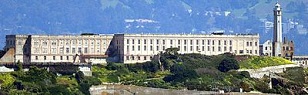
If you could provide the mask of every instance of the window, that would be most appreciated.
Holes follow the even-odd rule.
[[[144,60],[147,60],[147,58],[148,57],[144,56]]]
[[[190,46],[190,51],[193,51],[193,46]]]
[[[56,58],[57,57],[53,56],[53,60],[56,60]]]
[[[60,56],[60,60],[63,60],[63,56]]]
[[[135,58],[136,57],[132,56],[132,60],[135,60]]]
[[[210,45],[210,40],[207,40],[207,44]]]
[[[255,46],[258,46],[258,42],[255,42]]]
[[[163,40],[163,44],[165,44],[165,40]]]
[[[199,45],[199,40],[196,40],[196,44]]]
[[[129,44],[129,39],[127,39],[127,44]]]
[[[170,44],[172,45],[173,44],[173,40],[170,40]]]
[[[267,50],[267,47],[265,47],[265,50]]]
[[[259,51],[255,50],[255,54],[258,54],[258,52]]]
[[[246,42],[246,46],[249,46],[249,42]]]
[[[69,60],[69,56],[66,56],[66,59]]]
[[[150,51],[153,51],[153,46],[150,46]]]
[[[47,48],[43,48],[43,52],[42,50],[43,53],[47,53]]]
[[[138,40],[138,44],[140,44],[140,40]]]
[[[84,53],[88,53],[88,48],[86,46],[84,49]]]
[[[134,51],[134,46],[132,46],[132,51]]]
[[[146,46],[144,46],[144,51],[146,51]]]
[[[135,43],[133,38],[132,43],[133,45]]]
[[[205,47],[203,45],[202,47],[202,51],[205,51]]]
[[[44,60],[46,60],[46,56],[44,56]]]
[[[84,40],[84,43],[87,47],[88,43],[88,40]]]
[[[78,40],[78,44],[81,46],[82,45],[82,41],[80,40]]]
[[[159,44],[159,40],[155,41],[158,43],[156,44]]]
[[[144,38],[144,44],[146,44],[146,40]]]
[[[208,45],[207,50],[210,51],[210,46],[209,47]]]
[[[56,53],[56,51],[57,53],[56,48],[52,48],[52,53]]]
[[[193,40],[190,40],[190,44],[192,45],[193,44]]]
[[[157,45],[156,50],[159,51],[159,46],[158,47]]]
[[[47,46],[47,42],[45,40],[43,43],[44,46]]]
[[[182,43],[180,42],[182,41],[178,40],[178,44]]]
[[[35,59],[38,60],[38,56],[35,56]]]
[[[165,46],[163,46],[163,50],[165,50]]]
[[[151,38],[150,43],[151,44],[153,44],[153,40]]]
[[[178,46],[179,51],[180,50],[180,46]]]
[[[202,45],[206,44],[205,43],[204,39],[203,41],[202,39]]]
[[[129,60],[129,56],[126,56],[126,60]]]
[[[218,45],[221,45],[221,40],[218,40]]]
[[[184,47],[184,51],[187,51],[187,49],[185,45]]]
[[[72,48],[72,53],[75,53],[75,48]]]
[[[97,53],[101,52],[100,51],[100,48],[97,48]]]
[[[74,46],[76,44],[76,40],[73,40],[72,44],[73,43]]]
[[[199,46],[196,46],[196,50],[199,51]]]
[[[140,46],[138,46],[138,51],[140,51]]]
[[[140,56],[137,57],[139,61],[140,59],[141,61]]]
[[[129,46],[128,44],[126,50],[129,51]]]
[[[244,53],[244,50],[240,50],[239,53],[242,54]]]
[[[227,47],[225,45],[224,50],[225,51],[227,51]]]
[[[213,51],[215,51],[215,47],[213,45],[212,50]]]
[[[232,47],[230,45],[229,49],[230,53],[232,51]]]
[[[212,45],[216,44],[215,43],[214,39],[213,41],[212,39]]]
[[[82,52],[82,48],[80,46],[78,49],[78,53],[81,53]]]
[[[94,41],[92,39],[91,41],[91,46],[95,45],[94,44]]]
[[[224,45],[227,45],[227,41],[225,39],[224,41]]]
[[[187,43],[185,39],[184,42],[185,46]]]
[[[250,46],[252,46],[252,42],[250,42]]]
[[[64,47],[60,47],[60,53],[63,53],[64,51]]]
[[[38,42],[34,42],[34,46],[38,46]]]
[[[219,45],[218,50],[219,51],[221,51],[221,47]]]
[[[230,40],[229,44],[232,45],[232,40]]]
[[[69,53],[69,48],[66,48],[66,53]]]

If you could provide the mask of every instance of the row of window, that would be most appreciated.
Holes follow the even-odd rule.
[[[204,46],[201,47],[197,46],[195,48],[192,46],[190,46],[190,50],[189,51],[195,51],[193,50],[200,51],[206,51],[205,49],[206,47]],[[219,46],[217,49],[217,51],[228,51],[226,46],[222,47]],[[148,48],[151,52],[152,51],[154,50],[153,47],[154,46],[150,46],[149,48],[146,47],[148,46],[143,46],[143,50],[146,51]],[[208,51],[215,51],[215,48],[216,47],[212,46],[212,50],[210,46],[207,46],[207,52]],[[184,51],[188,51],[187,45],[186,47],[185,45],[183,48]],[[141,50],[141,46],[137,46],[137,51],[140,51]],[[159,51],[160,49],[160,47],[158,46],[156,46],[156,51]],[[133,45],[131,50],[134,51],[135,51],[135,45],[134,47]],[[162,46],[162,50],[164,50],[167,48],[164,46]],[[130,47],[131,46],[127,46],[126,49],[129,50],[130,50]],[[232,51],[232,47],[230,45],[229,50],[230,51]],[[180,46],[176,47],[179,48],[181,50]],[[169,47],[172,48],[172,46]]]
[[[78,45],[82,45],[82,44],[86,45],[91,44],[89,45],[94,45],[94,43],[95,41],[97,45],[100,45],[102,42],[105,46],[107,44],[105,43],[109,40],[104,40],[101,42],[102,41],[98,41],[90,40],[92,41],[82,40],[78,40]],[[69,44],[76,45],[77,44],[77,40],[69,40],[63,41],[65,40],[60,40],[59,42],[58,40],[59,44],[59,45],[63,45],[65,42],[65,45],[71,45]],[[48,41],[42,41],[42,43],[41,43],[43,46],[47,46],[48,45]],[[57,45],[57,41],[51,41],[51,43],[50,44],[54,46],[56,46]],[[34,41],[33,45],[36,46],[38,46],[40,43],[39,41]]]
[[[70,57],[69,56],[59,56],[59,60],[70,60]],[[56,57],[56,56],[52,56],[52,60],[58,60]],[[35,56],[35,60],[39,60],[40,58],[39,58],[40,56]],[[47,60],[47,56],[42,56],[43,57],[43,60]],[[66,58],[65,58],[66,57]],[[65,59],[64,58],[65,58]]]
[[[154,57],[151,56],[126,56],[125,60],[150,60]]]
[[[253,42],[246,42],[246,46],[253,46]],[[255,42],[255,46],[258,46],[258,42]]]
[[[90,50],[86,47],[84,48],[78,47],[80,48],[65,48],[65,53],[69,54],[70,53],[95,53],[95,52],[100,53],[101,51],[101,49],[99,48],[96,49],[96,52],[94,48],[92,48],[91,47],[90,52],[88,51]],[[57,48],[51,48],[50,51],[51,53],[56,54],[58,52]],[[49,49],[47,48],[42,48],[42,53],[48,53]],[[59,48],[59,53],[63,54],[64,52],[64,47],[60,47],[62,48]],[[38,48],[34,48],[34,53],[40,53],[40,49]],[[105,49],[106,48],[102,49],[105,50]]]
[[[230,40],[228,41],[228,40],[169,40],[169,43],[167,44],[172,44],[176,43],[176,41],[177,41],[177,45],[178,44],[182,44],[180,43],[183,41],[184,44],[186,45],[188,41],[191,45],[195,42],[193,41],[195,41],[198,46],[200,44],[205,45],[206,42],[208,46],[209,45],[215,45],[215,41],[216,43],[217,41],[218,45],[227,45],[228,42],[230,44],[228,45],[232,45],[232,40]],[[141,40],[139,39],[137,40],[133,39],[129,40],[131,39],[127,39],[126,42],[127,44],[135,44],[137,41],[137,44],[141,44]],[[156,40],[156,44],[166,44],[166,40]],[[143,44],[147,44],[147,41],[149,40],[145,39],[143,40]],[[150,44],[153,44],[153,41],[155,40],[151,39],[149,41]],[[131,43],[130,42],[131,40]]]

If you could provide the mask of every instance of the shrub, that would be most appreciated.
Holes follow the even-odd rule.
[[[239,69],[239,65],[237,61],[233,58],[225,58],[225,60],[224,58],[220,64],[219,63],[218,70],[220,70],[222,72],[228,72],[230,70],[235,69],[235,70]]]

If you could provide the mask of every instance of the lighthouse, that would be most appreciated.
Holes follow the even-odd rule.
[[[273,39],[273,56],[283,56],[281,55],[282,53],[282,41],[283,43],[282,38],[282,10],[280,4],[278,4],[278,1],[275,6],[273,11],[274,13],[274,24]]]

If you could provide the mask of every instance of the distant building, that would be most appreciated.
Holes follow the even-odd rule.
[[[277,2],[273,11],[274,11],[274,26],[273,37],[273,41],[269,41],[269,40],[264,43],[265,44],[260,45],[260,55],[271,56],[277,56],[286,58],[292,60],[292,58],[294,54],[294,45],[293,41],[288,41],[285,37],[283,41],[282,30],[282,11],[280,6]],[[271,42],[272,42],[272,45],[268,44]]]
[[[109,45],[114,35],[60,35],[56,36],[44,35],[6,35],[6,44],[4,48],[5,51],[13,51],[9,54],[4,55],[1,59],[8,57],[13,56],[13,60],[8,60],[7,63],[11,62],[15,63],[19,61],[25,64],[32,63],[73,63],[77,62],[82,63],[106,63],[106,59],[108,56],[108,51]]]
[[[198,53],[206,55],[216,55],[229,52],[238,55],[259,55],[259,34],[238,34],[234,35],[214,34],[120,34],[108,35],[102,34],[104,35],[57,35],[53,36],[47,35],[6,35],[6,45],[4,49],[7,53],[0,59],[0,63],[6,62],[7,63],[15,63],[19,61],[25,64],[33,64],[37,63],[41,64],[50,63],[52,64],[57,63],[92,63],[97,64],[108,63],[106,61],[128,63],[138,63],[149,61],[156,55],[168,48],[179,48],[179,54]]]
[[[267,40],[266,42],[260,45],[260,55],[263,56],[272,56],[272,44],[271,40]]]
[[[124,63],[134,63],[150,61],[153,57],[153,56],[158,54],[168,48],[179,48],[179,53],[181,54],[194,53],[198,53],[206,55],[216,55],[225,53],[229,52],[238,55],[259,55],[259,35],[250,34],[228,35],[218,34],[220,35],[208,34],[151,34],[115,34],[113,42],[114,46],[116,46],[118,61]]]

